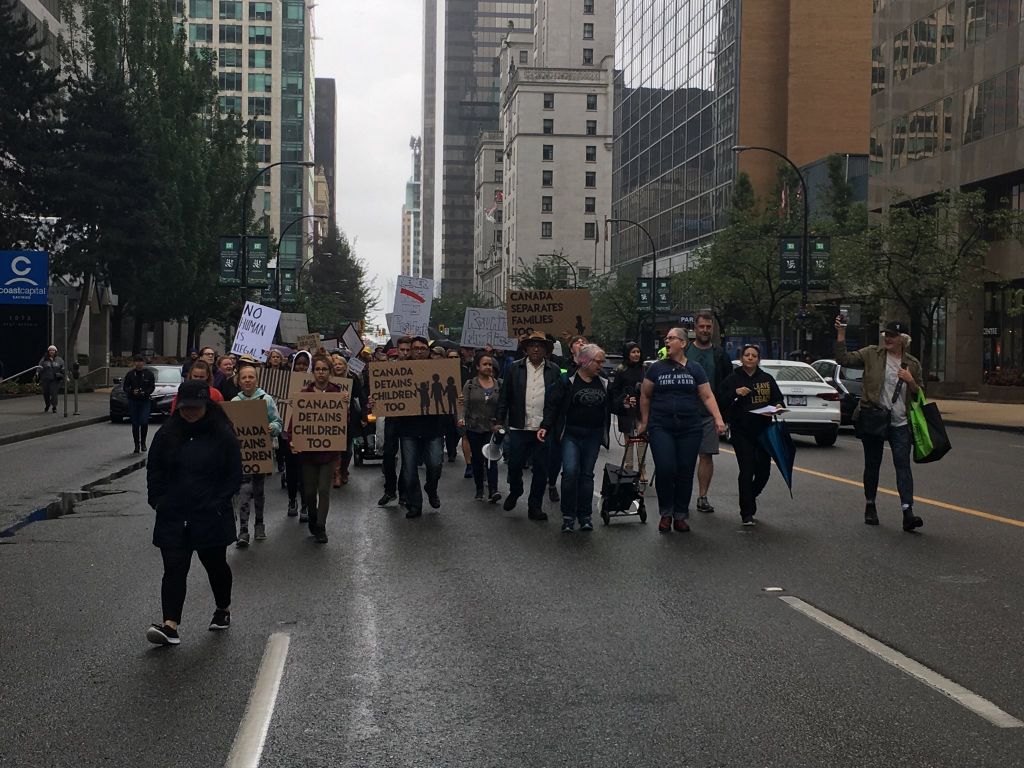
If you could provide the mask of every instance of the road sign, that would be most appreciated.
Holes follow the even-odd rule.
[[[801,284],[802,271],[801,242],[802,238],[796,237],[783,237],[779,239],[780,251],[780,287],[799,288]]]
[[[808,288],[814,290],[829,290],[829,279],[830,237],[825,237],[810,238],[810,258],[808,278]]]
[[[657,278],[655,281],[655,312],[670,312],[672,308],[671,293],[671,278]]]
[[[269,238],[265,236],[248,236],[246,246],[246,280],[249,287],[256,288],[263,288],[269,285],[268,263],[269,257]]]
[[[239,269],[239,259],[241,247],[241,238],[237,236],[222,236],[219,240],[220,270],[218,281],[220,285],[229,286],[240,286]]]
[[[641,277],[636,279],[636,302],[638,309],[649,309],[651,305],[653,292],[653,282],[651,278]]]
[[[46,305],[48,300],[49,274],[49,254],[45,251],[0,251],[0,304],[33,305]]]

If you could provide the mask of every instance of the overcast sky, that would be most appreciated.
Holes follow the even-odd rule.
[[[422,0],[322,0],[315,8],[314,72],[317,77],[335,78],[337,86],[337,213],[340,227],[354,243],[357,255],[367,264],[371,276],[381,291],[381,305],[374,321],[382,322],[392,297],[385,295],[386,282],[399,274],[401,250],[401,213],[406,183],[412,172],[409,138],[421,132]]]

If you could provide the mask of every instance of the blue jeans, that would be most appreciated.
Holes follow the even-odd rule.
[[[889,425],[887,437],[862,437],[865,462],[863,481],[865,497],[868,501],[874,501],[879,481],[879,473],[884,451],[884,443],[888,440],[891,450],[901,504],[905,507],[914,505],[914,492],[911,459],[912,439],[909,424],[897,427]]]
[[[435,437],[400,437],[401,467],[399,482],[399,489],[406,502],[407,508],[411,511],[421,511],[423,496],[419,481],[418,467],[422,462],[425,466],[426,483],[425,488],[428,496],[436,496],[442,469],[442,462],[444,450],[444,435]]]
[[[648,431],[649,443],[656,470],[656,489],[661,517],[671,516],[677,519],[686,519],[689,515],[689,505],[692,493],[694,471],[703,434],[702,425],[698,420],[692,430],[680,432],[652,426]]]
[[[148,425],[151,411],[151,401],[148,397],[144,400],[131,399],[127,400],[130,421],[131,425],[136,428]]]
[[[561,438],[561,454],[562,476],[560,505],[563,521],[578,518],[581,523],[591,518],[594,487],[594,469],[601,447],[602,429],[577,429],[567,428]]]
[[[507,454],[507,476],[509,487],[509,496],[516,500],[524,493],[523,470],[528,460],[531,464],[532,479],[528,501],[530,507],[540,508],[543,502],[547,473],[546,469],[549,456],[549,446],[537,440],[537,431],[510,430],[504,442]]]

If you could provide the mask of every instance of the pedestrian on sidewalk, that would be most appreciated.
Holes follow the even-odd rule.
[[[568,377],[562,397],[552,404],[555,414],[545,419],[553,424],[551,437],[557,436],[562,455],[562,476],[560,502],[562,521],[561,532],[572,532],[577,521],[584,532],[594,530],[591,522],[594,490],[594,469],[601,447],[608,448],[611,410],[608,381],[599,374],[606,358],[604,350],[595,344],[585,344],[576,351],[576,371]]]
[[[910,402],[922,386],[922,369],[919,361],[907,352],[911,340],[907,324],[901,321],[892,321],[885,325],[881,345],[871,345],[850,353],[846,348],[846,328],[844,316],[839,315],[835,322],[837,334],[833,358],[842,366],[864,369],[862,395],[853,415],[856,433],[862,442],[865,460],[863,483],[866,503],[864,522],[868,525],[878,525],[876,495],[885,443],[890,445],[903,517],[903,529],[910,533],[923,525],[923,520],[914,514],[914,489],[911,463],[912,437],[907,414]],[[871,416],[882,422],[877,431],[866,429],[867,421]]]
[[[147,448],[146,444],[151,407],[151,397],[156,385],[155,375],[152,369],[146,368],[144,356],[137,354],[133,356],[133,369],[126,374],[122,383],[123,390],[128,401],[129,413],[134,444],[134,453],[146,452]]]
[[[484,481],[486,475],[488,500],[494,504],[502,498],[497,489],[498,481],[497,461],[488,461],[483,455],[483,449],[490,441],[494,433],[499,429],[497,425],[498,404],[502,382],[494,376],[494,358],[490,355],[482,353],[477,356],[475,364],[476,375],[467,380],[463,388],[462,404],[458,416],[458,426],[463,429],[471,451],[471,476],[475,482],[477,500],[484,500]]]
[[[232,500],[242,482],[241,452],[230,422],[220,407],[211,400],[209,387],[204,381],[190,380],[182,383],[178,395],[178,407],[156,435],[147,462],[148,504],[157,512],[152,541],[161,551],[164,567],[161,591],[163,621],[148,628],[146,636],[150,642],[160,645],[179,645],[178,625],[181,621],[188,575],[194,551],[207,572],[215,601],[215,609],[209,630],[227,630],[230,624],[232,574],[226,559],[226,548],[236,539]]]
[[[714,418],[716,431],[721,434],[725,429],[714,394],[707,382],[706,374],[701,366],[689,362],[686,355],[688,339],[684,328],[672,328],[665,337],[666,358],[653,363],[647,372],[641,389],[640,412],[637,435],[648,433],[650,447],[656,467],[656,488],[661,519],[657,530],[661,533],[690,531],[688,521],[695,465],[703,437],[703,419],[699,406],[702,402]]]
[[[254,508],[255,518],[253,537],[257,541],[266,539],[264,517],[266,476],[261,474],[245,474],[239,494],[239,529],[236,547],[247,547],[250,541],[248,526],[250,505]],[[262,400],[266,405],[270,437],[280,436],[282,429],[282,423],[274,399],[259,387],[259,372],[256,364],[244,362],[239,365],[237,375],[241,390],[232,400],[236,402],[254,400]]]
[[[302,452],[296,451],[293,442],[292,449],[298,456],[302,471],[302,491],[304,508],[308,511],[307,527],[318,543],[327,544],[326,522],[329,511],[331,486],[334,463],[340,456],[339,452],[312,451]],[[340,388],[329,381],[332,371],[331,360],[326,355],[318,354],[312,357],[314,381],[304,388],[302,392],[341,392]]]
[[[711,390],[717,397],[722,383],[734,370],[729,357],[721,347],[712,343],[714,320],[712,313],[708,311],[701,311],[696,314],[694,328],[695,338],[687,347],[687,357],[689,361],[700,365],[706,374]],[[696,511],[709,514],[715,511],[713,506],[707,499],[714,472],[714,456],[719,453],[719,436],[716,430],[713,418],[701,402],[701,410],[703,435],[698,454],[697,476],[698,484],[698,498],[696,504]]]
[[[44,413],[51,409],[53,413],[57,412],[58,393],[65,376],[65,362],[58,354],[57,346],[50,345],[38,364],[39,370],[37,374],[42,390],[44,401]]]
[[[751,413],[766,406],[784,407],[784,398],[774,377],[759,368],[760,348],[754,344],[745,344],[741,352],[741,367],[725,378],[720,387],[720,401],[726,405],[723,414],[731,425],[731,441],[739,468],[738,487],[741,521],[744,526],[755,526],[756,500],[768,482],[771,466],[771,457],[760,443],[759,436],[772,423],[772,415]]]

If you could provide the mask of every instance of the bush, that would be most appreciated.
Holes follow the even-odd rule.
[[[1024,371],[1020,368],[1008,367],[992,371],[987,373],[985,383],[990,385],[999,386],[1020,386],[1024,385]]]
[[[7,396],[41,394],[41,386],[37,383],[32,383],[20,384],[14,381],[8,381],[0,385],[0,395],[5,395]]]

